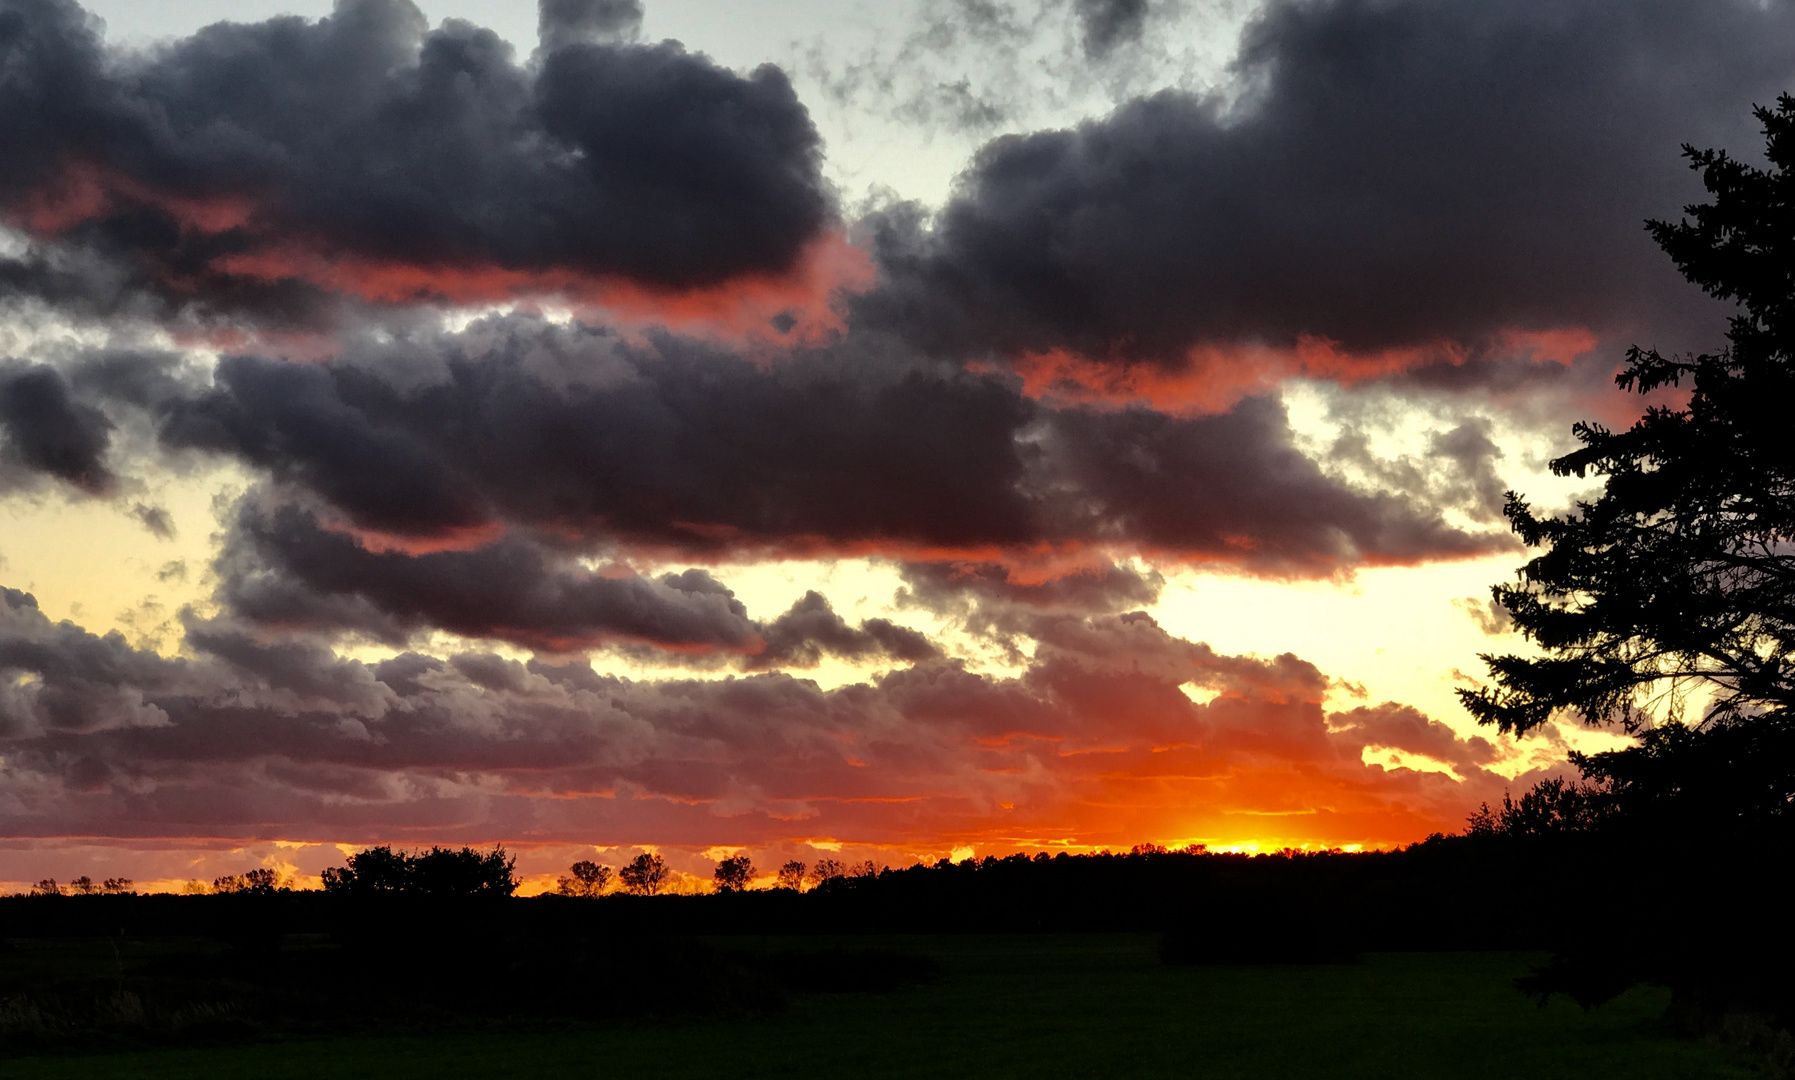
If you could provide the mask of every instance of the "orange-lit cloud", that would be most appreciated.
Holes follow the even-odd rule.
[[[600,675],[584,664],[521,663],[473,653],[443,661],[409,655],[371,666],[313,652],[195,636],[199,660],[164,661],[47,621],[20,599],[7,601],[6,636],[79,661],[15,684],[5,756],[11,803],[0,814],[7,836],[49,847],[87,837],[146,847],[240,845],[269,834],[305,843],[428,842],[785,849],[812,839],[890,851],[1126,847],[1139,841],[1390,846],[1458,827],[1473,806],[1539,774],[1509,778],[1493,770],[1509,752],[1396,704],[1328,712],[1326,676],[1299,657],[1232,657],[1168,634],[1145,615],[1047,618],[1035,625],[1035,656],[1016,676],[978,675],[951,661],[929,660],[831,691],[783,674],[710,681],[635,682]],[[1367,764],[1367,747],[1397,749],[1427,769]],[[1181,691],[1189,683],[1214,692],[1203,705]]]
[[[67,161],[56,184],[30,191],[3,210],[0,219],[21,226],[33,234],[54,238],[100,218],[122,206],[143,205],[163,211],[182,227],[208,234],[218,234],[248,225],[254,210],[254,200],[242,195],[224,195],[211,198],[198,198],[167,193],[119,171],[107,169],[83,158]]]
[[[271,282],[297,280],[373,303],[471,306],[512,303],[570,308],[583,318],[627,330],[666,327],[685,334],[734,342],[758,342],[787,346],[813,343],[844,329],[838,296],[870,287],[875,272],[865,252],[833,232],[807,245],[790,273],[749,273],[717,285],[679,289],[659,288],[618,276],[596,276],[572,270],[525,269],[463,264],[431,265],[372,259],[352,253],[330,253],[287,242],[221,258],[213,265],[220,273]]]
[[[1471,354],[1465,346],[1449,341],[1356,353],[1324,338],[1303,334],[1291,348],[1264,344],[1200,345],[1190,348],[1179,365],[1093,360],[1062,349],[1022,354],[1007,365],[1022,379],[1024,392],[1032,398],[1077,403],[1142,406],[1178,414],[1224,412],[1245,396],[1270,392],[1290,378],[1324,380],[1347,386],[1428,366],[1464,364]],[[1595,348],[1598,339],[1588,329],[1573,327],[1538,331],[1517,330],[1504,333],[1486,348],[1491,353],[1564,366]]]
[[[55,238],[128,207],[149,207],[168,215],[191,239],[226,239],[221,252],[197,267],[163,268],[163,284],[178,292],[218,288],[200,281],[200,274],[272,284],[297,282],[373,304],[459,307],[506,304],[570,309],[583,318],[633,332],[663,326],[684,334],[730,342],[788,346],[814,344],[845,329],[839,301],[843,294],[863,292],[872,286],[876,272],[867,253],[839,232],[826,233],[805,244],[790,271],[747,271],[715,284],[672,287],[569,267],[503,265],[473,261],[425,262],[373,257],[301,235],[291,235],[259,213],[256,197],[240,193],[200,199],[161,191],[129,175],[78,159],[65,166],[59,182],[16,199],[0,217],[34,235]],[[252,341],[237,327],[218,331],[217,345]]]

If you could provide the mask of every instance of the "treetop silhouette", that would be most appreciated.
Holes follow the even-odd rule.
[[[574,862],[570,868],[571,877],[560,877],[557,881],[557,892],[562,895],[573,896],[595,897],[603,894],[613,875],[613,870],[610,866],[596,863],[589,860]]]
[[[714,879],[719,890],[723,892],[737,892],[744,891],[756,874],[756,870],[749,856],[742,854],[725,858],[719,861],[714,871]]]
[[[671,870],[660,855],[653,853],[642,853],[618,872],[618,878],[626,890],[635,895],[653,896],[659,893],[671,875]]]
[[[1540,658],[1484,655],[1495,685],[1458,693],[1477,720],[1517,734],[1537,729],[1562,709],[1575,711],[1590,723],[1617,723],[1634,732],[1653,726],[1643,704],[1658,703],[1669,721],[1681,722],[1691,693],[1701,687],[1713,693],[1695,726],[1709,728],[1760,720],[1795,706],[1795,463],[1795,441],[1789,438],[1795,381],[1795,99],[1784,94],[1773,109],[1758,108],[1771,168],[1761,170],[1718,151],[1683,148],[1713,201],[1687,207],[1682,222],[1648,222],[1649,232],[1691,283],[1741,308],[1731,319],[1726,350],[1680,358],[1634,347],[1616,383],[1641,395],[1667,387],[1689,388],[1686,406],[1654,405],[1628,430],[1615,432],[1591,421],[1574,426],[1581,448],[1550,463],[1555,474],[1604,477],[1601,495],[1561,517],[1541,516],[1518,494],[1510,491],[1505,513],[1522,540],[1543,551],[1522,567],[1517,583],[1496,586],[1492,592],[1523,634],[1548,654]]]
[[[345,867],[324,869],[322,877],[325,892],[358,895],[393,893],[409,893],[430,896],[510,896],[519,885],[514,872],[515,858],[507,856],[501,844],[484,853],[466,847],[456,850],[437,846],[414,855],[385,846],[371,847],[348,857]]]

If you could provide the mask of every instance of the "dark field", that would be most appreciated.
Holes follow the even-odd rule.
[[[113,1053],[0,1058],[0,1076],[51,1080],[64,1077],[478,1077],[533,1074],[659,1077],[853,1076],[858,1077],[1328,1077],[1573,1078],[1746,1077],[1756,1075],[1728,1048],[1672,1034],[1661,1019],[1668,997],[1663,991],[1638,988],[1590,1014],[1559,998],[1542,1010],[1511,987],[1538,955],[1514,953],[1374,953],[1355,964],[1173,968],[1158,960],[1154,935],[859,937],[854,947],[877,946],[933,957],[942,967],[940,980],[887,993],[798,994],[779,1012],[730,1018],[420,1029],[408,1035],[362,1035]],[[734,938],[712,940],[730,951],[769,951],[789,947],[791,939]],[[591,977],[630,981],[629,970],[603,970]]]

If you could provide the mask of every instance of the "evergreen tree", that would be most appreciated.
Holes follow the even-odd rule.
[[[1713,150],[1684,149],[1712,199],[1686,208],[1682,222],[1649,222],[1650,233],[1689,281],[1739,309],[1730,320],[1727,349],[1681,358],[1634,347],[1617,381],[1624,390],[1642,393],[1687,387],[1687,404],[1653,406],[1625,432],[1586,422],[1573,428],[1582,447],[1551,463],[1555,474],[1603,477],[1601,494],[1563,517],[1541,516],[1511,491],[1505,513],[1526,544],[1543,550],[1523,567],[1516,582],[1492,590],[1524,635],[1545,650],[1541,657],[1485,656],[1494,685],[1459,695],[1477,720],[1517,734],[1536,729],[1562,710],[1646,735],[1640,747],[1574,760],[1616,803],[1615,808],[1680,802],[1684,811],[1696,793],[1734,816],[1786,815],[1795,796],[1795,660],[1795,451],[1790,412],[1795,403],[1795,98],[1783,95],[1774,109],[1759,108],[1770,168],[1760,169]],[[1716,799],[1727,781],[1704,772],[1736,766],[1743,752],[1755,757],[1750,798]],[[1700,715],[1686,715],[1696,690],[1707,691]],[[1653,731],[1651,705],[1672,723]]]

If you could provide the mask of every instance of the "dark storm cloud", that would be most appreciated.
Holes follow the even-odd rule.
[[[639,0],[538,0],[539,33],[540,47],[547,51],[571,44],[634,39],[639,32],[644,10]]]
[[[1506,0],[1469,4],[1406,0],[1276,0],[1247,29],[1235,73],[1246,97],[1238,104],[1168,90],[1070,130],[999,138],[980,151],[931,229],[915,213],[895,212],[865,222],[887,282],[862,303],[861,317],[894,326],[943,355],[1066,348],[1096,357],[1176,362],[1192,344],[1323,336],[1358,352],[1445,340],[1475,344],[1513,327],[1657,328],[1661,344],[1711,344],[1715,310],[1681,282],[1641,228],[1646,217],[1672,217],[1700,191],[1678,158],[1679,144],[1718,145],[1748,154],[1761,144],[1748,110],[1788,87],[1795,72],[1795,6],[1739,0]]]
[[[144,55],[109,50],[82,9],[61,0],[4,0],[0,7],[0,205],[27,232],[104,253],[130,255],[165,285],[221,303],[272,304],[283,277],[338,285],[326,268],[339,259],[378,269],[392,264],[474,274],[493,269],[621,276],[664,287],[708,286],[745,273],[786,271],[829,219],[817,134],[783,74],[769,65],[740,77],[672,43],[638,46],[590,40],[626,29],[632,4],[553,2],[543,12],[550,45],[525,67],[492,32],[454,19],[433,30],[407,0],[343,0],[325,20],[280,17],[257,24],[218,24]]]
[[[867,620],[858,627],[849,626],[821,593],[811,590],[764,628],[765,649],[754,657],[749,667],[762,669],[815,667],[826,654],[853,661],[878,656],[911,663],[938,658],[941,651],[921,633],[879,617]]]
[[[1074,9],[1082,34],[1082,43],[1087,56],[1097,60],[1106,57],[1120,45],[1135,42],[1141,38],[1149,7],[1148,0],[1074,0]]]
[[[253,500],[245,500],[221,561],[221,599],[235,612],[257,622],[286,627],[310,625],[323,630],[354,629],[397,641],[423,628],[438,628],[473,637],[502,638],[545,649],[580,648],[619,638],[670,647],[748,649],[755,641],[755,627],[731,592],[701,569],[652,579],[632,574],[613,576],[584,568],[577,562],[523,538],[511,536],[468,550],[426,551],[371,550],[351,536],[323,528],[313,516],[290,504],[265,510]]]
[[[768,368],[676,340],[639,353],[601,334],[509,318],[421,343],[428,370],[413,387],[400,384],[406,354],[398,348],[357,362],[304,366],[238,356],[220,364],[215,391],[171,411],[163,430],[168,445],[229,451],[315,492],[365,528],[429,537],[502,519],[699,550],[885,540],[929,544],[1009,543],[1033,538],[1032,508],[1016,487],[1025,468],[1014,438],[1035,408],[993,380],[855,371],[849,364],[789,364]],[[565,371],[535,367],[543,353],[561,357]]]
[[[213,390],[165,409],[164,444],[231,453],[324,500],[358,529],[463,547],[483,530],[510,528],[693,554],[856,552],[892,554],[1070,545],[1119,545],[1278,573],[1325,573],[1362,562],[1395,562],[1472,553],[1490,541],[1454,530],[1423,502],[1356,491],[1331,479],[1296,449],[1281,405],[1251,398],[1219,416],[1172,417],[1142,409],[1049,408],[999,377],[888,362],[862,340],[766,366],[668,337],[639,349],[592,330],[506,316],[477,323],[466,332],[351,350],[341,362],[302,365],[238,356],[221,363]],[[258,550],[282,550],[276,532],[257,528]]]
[[[52,367],[0,361],[0,489],[5,488],[6,471],[15,470],[51,476],[88,494],[101,495],[111,491],[117,480],[105,462],[113,425],[100,410],[74,399],[65,376]]]
[[[1266,810],[1240,782],[1267,774],[1279,804],[1367,805],[1425,818],[1397,829],[1448,823],[1507,781],[1486,769],[1493,749],[1395,704],[1327,717],[1319,701],[1327,680],[1298,657],[1235,658],[1172,636],[1142,615],[1064,621],[1029,668],[1014,677],[979,675],[939,658],[832,691],[787,675],[642,682],[602,675],[583,664],[521,663],[483,652],[438,659],[408,653],[369,667],[301,639],[270,643],[223,622],[188,622],[197,659],[173,661],[44,617],[26,593],[0,590],[0,824],[8,836],[457,836],[465,829],[512,839],[579,837],[585,842],[630,842],[656,829],[659,842],[713,843],[724,822],[767,835],[858,835],[873,841],[991,827],[992,806],[1013,807],[999,829],[1064,828],[1071,809],[1081,832],[1097,830],[1090,811],[1124,789],[1146,794],[1206,777],[1231,777],[1202,804]],[[1399,748],[1451,764],[1467,783],[1361,763],[1368,745]],[[1177,687],[1194,681],[1222,695],[1196,706]],[[696,807],[696,817],[669,819],[674,807]],[[1181,789],[1167,811],[1188,815]]]
[[[1487,551],[1490,540],[1462,533],[1419,504],[1392,494],[1366,495],[1330,478],[1291,444],[1292,433],[1283,406],[1270,398],[1246,398],[1221,415],[1180,418],[1145,409],[1068,409],[1056,414],[1051,437],[1041,443],[1050,464],[1043,472],[1083,496],[1066,507],[1077,534],[1127,536],[1143,547],[1171,552],[1200,552],[1273,571],[1298,572],[1324,565],[1346,566],[1362,562],[1407,562]]]
[[[1077,567],[1062,573],[1044,575],[1038,580],[1017,580],[1017,574],[1001,563],[968,561],[908,562],[901,568],[906,587],[902,600],[935,610],[948,610],[967,600],[1082,615],[1108,614],[1155,603],[1165,583],[1157,571],[1112,564]]]
[[[166,723],[166,715],[144,696],[179,688],[184,680],[184,665],[132,647],[117,632],[98,637],[68,622],[52,624],[39,609],[34,595],[0,586],[0,737],[9,739],[52,731],[90,731],[104,727]]]
[[[967,561],[909,562],[900,568],[905,584],[895,597],[900,607],[918,607],[954,620],[963,631],[984,638],[1002,650],[1012,663],[1024,663],[1026,643],[1053,637],[1055,627],[1068,621],[1132,611],[1155,603],[1165,583],[1159,572],[1115,564],[1077,566],[1069,569],[1052,568],[1029,579],[1003,563]]]
[[[148,236],[123,228],[123,215],[113,214],[103,223],[76,226],[51,242],[37,244],[16,256],[0,256],[0,301],[15,307],[34,304],[71,318],[111,324],[137,322],[184,330],[201,330],[232,325],[248,312],[261,329],[280,331],[312,331],[341,321],[358,306],[319,287],[297,280],[263,281],[189,265],[175,272],[170,261],[180,261],[166,247],[179,243],[178,230],[157,210],[139,212],[159,224]]]
[[[262,689],[293,694],[296,699],[313,705],[380,708],[396,688],[383,687],[376,673],[361,663],[340,658],[323,643],[293,632],[274,639],[265,639],[224,619],[201,620],[190,616],[185,621],[185,641],[193,651],[229,663],[237,680],[257,684]]]
[[[147,433],[130,425],[203,391],[206,379],[177,354],[155,351],[116,349],[85,349],[51,344],[38,348],[39,363],[0,359],[0,488],[47,475],[94,496],[116,494],[122,489],[109,458],[120,457],[128,465],[133,441]],[[172,536],[173,523],[164,510],[138,501],[125,509],[158,536]]]

